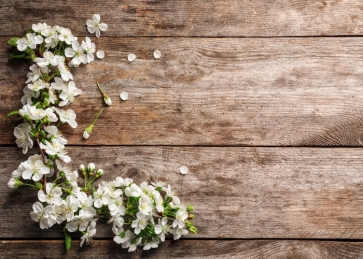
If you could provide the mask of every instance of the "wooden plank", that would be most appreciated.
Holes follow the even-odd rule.
[[[311,259],[359,259],[363,258],[363,242],[357,242],[317,241],[313,241],[261,240],[184,240],[172,241],[168,240],[158,246],[160,248],[147,251],[139,250],[135,252],[129,253],[111,240],[94,240],[88,246],[80,248],[78,241],[74,241],[69,252],[65,252],[64,245],[61,241],[54,240],[50,241],[40,240],[35,241],[25,240],[18,241],[4,240],[0,242],[2,251],[0,258],[39,258],[37,257],[54,259],[61,258],[94,258],[101,259],[114,258],[117,256],[131,258],[189,258],[193,259],[204,258],[232,258],[241,259],[245,258],[252,259],[273,259],[288,258]]]
[[[108,39],[97,40],[98,47],[106,51],[106,58],[75,70],[75,82],[85,92],[69,108],[76,110],[79,127],[75,130],[66,127],[62,129],[72,145],[170,145],[297,146],[362,146],[363,132],[363,86],[363,46],[360,38],[293,38],[267,39],[157,38]],[[7,113],[21,107],[20,101],[29,64],[6,61],[7,55],[6,36],[0,39],[0,86],[1,92],[0,113],[0,144],[14,144],[13,128],[18,124],[16,120],[4,120]],[[97,125],[91,138],[87,141],[82,140],[82,132],[91,122],[101,108],[106,108]],[[113,100],[112,107],[104,107],[98,90],[94,84],[98,80]],[[135,53],[138,57],[133,63],[127,63],[126,58],[128,53]],[[129,101],[121,102],[119,96],[121,91],[129,92]],[[151,55],[156,48],[161,50],[162,58],[156,61]]]
[[[196,214],[195,226],[199,229],[199,234],[187,236],[191,238],[264,238],[362,239],[363,217],[361,210],[363,199],[362,183],[363,177],[361,170],[362,166],[363,149],[337,148],[268,148],[214,147],[70,147],[69,152],[73,160],[70,167],[77,168],[80,163],[94,162],[105,171],[103,180],[110,180],[118,176],[133,178],[136,182],[149,181],[162,181],[170,184],[186,204],[194,204]],[[11,190],[5,185],[11,173],[25,157],[17,148],[3,147],[0,150],[1,163],[0,174],[0,220],[2,224],[1,238],[60,238],[62,234],[61,229],[56,227],[41,232],[37,225],[33,224],[29,214],[32,205],[36,200],[36,193],[27,189]],[[97,237],[113,237],[110,226],[99,224]],[[190,172],[183,177],[178,171],[181,165],[187,165]]]
[[[34,23],[45,22],[49,24],[69,27],[78,35],[87,35],[85,26],[86,20],[91,18],[94,13],[101,13],[101,19],[109,25],[109,30],[103,35],[110,36],[204,36],[212,37],[227,36],[242,36],[246,37],[267,36],[301,36],[344,35],[361,35],[363,31],[362,1],[358,0],[341,1],[337,0],[330,1],[276,0],[243,1],[235,0],[224,1],[220,0],[209,1],[205,0],[193,1],[183,0],[161,1],[144,1],[140,0],[126,1],[97,1],[93,0],[65,1],[46,1],[38,0],[26,2],[22,1],[2,0],[0,8],[0,35],[17,35],[22,33]]]

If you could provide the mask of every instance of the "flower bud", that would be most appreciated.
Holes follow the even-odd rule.
[[[63,177],[61,178],[65,177],[65,172],[64,171],[60,171],[59,174],[59,176]]]
[[[22,185],[23,183],[17,178],[10,178],[7,184],[9,188],[16,189]]]
[[[195,218],[195,215],[193,214],[189,214],[188,217],[188,219],[192,219],[191,220]]]
[[[104,95],[104,102],[108,105],[110,106],[112,104],[112,100],[111,99],[108,95]]]
[[[49,107],[50,103],[50,100],[47,98],[45,98],[43,102],[43,106],[42,104],[43,108]]]
[[[188,228],[191,233],[196,234],[197,232],[197,228],[195,226],[192,226],[188,227]]]
[[[79,169],[81,172],[84,177],[86,173],[86,168],[82,163],[79,168]]]
[[[92,132],[93,126],[94,125],[90,125],[90,126],[86,128],[83,134],[83,138],[86,139],[88,139],[90,136]]]
[[[103,175],[103,170],[102,169],[98,169],[96,173],[96,178],[98,178]]]
[[[40,190],[44,187],[43,186],[40,182],[36,182],[35,187],[36,189]]]
[[[97,86],[101,93],[103,97],[105,104],[110,105],[112,104],[112,101],[109,96],[105,93],[104,92],[101,87],[99,83],[97,82],[96,81]]]
[[[93,163],[89,163],[87,167],[88,172],[93,172],[95,169],[95,164]]]
[[[189,229],[191,233],[196,234],[197,232],[197,228],[194,226],[193,225],[190,221],[186,220],[185,219],[185,224],[188,229]]]
[[[186,210],[189,212],[193,211],[194,209],[195,208],[191,205],[187,205]]]
[[[88,139],[90,136],[92,132],[94,126],[100,115],[102,114],[103,110],[102,108],[100,111],[101,112],[99,112],[94,120],[91,125],[88,126],[85,130],[83,134],[83,138],[86,139]]]
[[[86,168],[82,163],[79,168],[79,169],[81,172],[85,172],[86,170]]]

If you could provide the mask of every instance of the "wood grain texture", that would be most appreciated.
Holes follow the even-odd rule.
[[[39,258],[50,259],[77,258],[104,259],[120,257],[125,258],[145,258],[149,259],[172,258],[184,258],[197,259],[201,258],[220,259],[224,258],[243,259],[352,259],[359,259],[363,258],[363,242],[357,242],[309,241],[304,241],[244,240],[184,240],[172,241],[168,240],[158,246],[160,248],[147,251],[139,250],[135,252],[129,253],[111,240],[94,240],[87,246],[79,248],[79,241],[73,241],[70,251],[66,254],[63,241],[18,241],[4,240],[0,242],[0,247],[2,251],[0,258]]]
[[[199,231],[197,235],[189,235],[188,238],[265,238],[362,239],[363,217],[360,209],[363,205],[363,193],[362,188],[363,176],[361,172],[363,149],[299,148],[178,147],[70,147],[69,151],[73,160],[70,167],[77,168],[80,163],[94,162],[105,171],[103,180],[111,180],[117,176],[130,177],[139,183],[143,181],[162,181],[170,184],[186,204],[194,204],[196,218],[194,222]],[[0,238],[59,238],[63,235],[59,227],[41,231],[29,216],[32,204],[36,201],[36,192],[27,189],[11,190],[6,185],[11,173],[25,157],[18,149],[9,147],[0,149],[2,164],[0,170],[0,218],[2,228]],[[99,224],[97,237],[113,237],[110,226]],[[187,165],[190,171],[184,178],[178,171],[181,165]]]
[[[74,70],[75,84],[83,90],[83,94],[70,107],[77,112],[78,128],[61,127],[72,145],[175,145],[282,146],[362,146],[363,142],[363,68],[363,45],[360,38],[303,38],[271,39],[143,38],[113,39],[97,39],[97,47],[106,51],[106,58]],[[5,114],[21,107],[20,99],[29,64],[7,61],[6,37],[2,37],[0,47],[0,87],[1,95],[0,110],[5,111],[0,114],[0,144],[14,144],[13,128],[18,124],[15,119],[5,120]],[[106,108],[95,128],[92,137],[87,141],[82,140],[82,132],[91,122],[101,108]],[[96,80],[100,82],[106,92],[111,96],[114,104],[110,107],[103,107],[101,96],[95,84]],[[135,53],[138,57],[132,64],[126,61],[127,53]],[[156,61],[151,54],[156,48],[161,50],[162,58]],[[129,100],[121,102],[119,95],[121,91],[129,92]]]
[[[54,25],[67,26],[78,35],[88,35],[85,26],[86,20],[91,18],[94,13],[99,13],[103,22],[109,24],[109,30],[103,35],[120,37],[127,36],[204,36],[213,37],[226,36],[231,37],[242,36],[246,37],[267,36],[311,36],[334,35],[361,35],[363,31],[363,6],[361,0],[351,0],[347,1],[337,0],[329,1],[321,0],[261,0],[255,1],[225,0],[216,0],[212,1],[204,0],[195,1],[185,0],[176,0],[166,1],[152,0],[144,1],[140,0],[106,1],[87,0],[71,1],[24,1],[2,0],[0,7],[0,35],[16,35],[21,34],[34,23],[43,22]]]

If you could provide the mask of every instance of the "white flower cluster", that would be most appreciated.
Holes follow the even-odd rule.
[[[91,163],[86,167],[82,164],[79,169],[84,178],[84,187],[78,187],[79,180],[77,171],[72,172],[61,164],[59,160],[55,160],[58,171],[55,181],[46,183],[44,190],[40,188],[38,192],[38,201],[33,204],[33,210],[30,214],[32,219],[39,223],[41,229],[46,229],[56,224],[64,224],[67,231],[72,232],[78,231],[82,233],[80,246],[91,241],[96,232],[96,223],[99,218],[108,218],[108,222],[112,224],[112,230],[115,235],[114,241],[130,252],[141,246],[146,250],[158,247],[159,243],[165,241],[165,235],[173,234],[174,241],[189,232],[196,233],[196,229],[189,220],[194,218],[192,206],[184,206],[170,186],[160,182],[149,185],[144,181],[139,187],[132,179],[117,177],[114,181],[103,182],[96,188],[92,188],[92,183],[104,173],[102,169],[95,170],[95,164]],[[21,163],[18,169],[13,172],[13,179],[8,185],[12,188],[27,184],[23,180],[31,180],[35,182],[35,186],[41,186],[40,181],[44,175],[53,176],[53,171],[43,164],[41,155],[33,155],[25,162]]]
[[[68,67],[78,67],[81,63],[86,64],[94,61],[94,54],[97,48],[88,36],[79,44],[77,37],[73,36],[71,32],[68,28],[57,26],[52,27],[44,23],[33,24],[31,32],[28,32],[24,38],[10,40],[9,44],[16,46],[17,50],[23,54],[19,55],[14,55],[13,57],[31,58],[36,64],[30,65],[30,71],[27,75],[26,86],[23,91],[24,95],[21,99],[23,106],[18,112],[26,121],[15,128],[14,133],[17,139],[16,144],[23,149],[24,155],[33,145],[31,137],[38,132],[41,125],[56,122],[67,123],[73,128],[77,128],[76,116],[75,112],[71,109],[64,110],[63,107],[72,103],[76,96],[80,95],[82,91],[76,87],[71,73]],[[53,130],[53,132],[48,132],[47,138],[41,145],[48,155],[56,156],[67,163],[71,160],[64,150],[64,144],[57,136],[59,131]]]
[[[76,115],[72,109],[62,108],[70,104],[83,92],[76,87],[68,67],[77,67],[81,64],[86,64],[94,61],[95,44],[87,37],[80,43],[69,29],[58,26],[51,27],[44,23],[33,24],[32,29],[22,39],[12,38],[8,43],[16,49],[9,58],[28,58],[36,62],[30,68],[21,100],[23,107],[11,113],[7,116],[18,114],[23,121],[14,130],[17,145],[22,148],[24,154],[33,147],[34,141],[38,144],[41,154],[32,155],[13,171],[7,186],[17,189],[21,186],[29,186],[38,191],[38,201],[33,204],[33,210],[30,214],[32,219],[39,223],[40,229],[47,229],[56,224],[63,224],[67,250],[69,249],[71,241],[70,233],[78,231],[82,233],[80,246],[91,241],[96,232],[96,224],[99,219],[107,219],[115,235],[114,241],[130,251],[134,251],[137,247],[142,246],[144,250],[157,247],[160,242],[164,241],[167,234],[172,234],[175,240],[189,232],[196,233],[196,229],[189,220],[194,218],[192,206],[184,206],[169,186],[162,183],[148,185],[145,181],[139,186],[131,179],[118,177],[113,181],[103,182],[94,188],[93,182],[103,175],[103,169],[96,169],[92,162],[86,168],[83,164],[79,168],[85,185],[80,186],[79,171],[71,171],[66,165],[72,160],[64,146],[68,143],[58,129],[58,124],[67,123],[73,128],[77,128]],[[92,21],[87,21],[88,30],[98,35],[107,29],[107,25],[101,24],[99,15],[95,15]],[[87,139],[103,110],[101,110],[91,125],[86,128],[83,137]],[[111,100],[97,83],[105,103],[111,105]]]

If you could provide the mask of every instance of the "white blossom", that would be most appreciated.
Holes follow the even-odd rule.
[[[77,126],[77,122],[75,121],[76,117],[76,113],[71,109],[66,110],[55,108],[54,109],[59,116],[61,122],[66,123],[68,123],[72,128],[76,128]]]
[[[99,38],[100,36],[100,31],[106,31],[108,27],[108,25],[100,22],[100,15],[98,14],[94,14],[92,18],[92,20],[87,20],[87,28],[90,33],[95,33],[96,31],[96,37]]]
[[[55,66],[57,66],[59,61],[59,60],[53,53],[49,51],[45,51],[42,58],[35,58],[34,60],[40,68],[41,67],[45,67],[50,65]]]
[[[185,208],[186,207],[182,207],[177,211],[175,220],[173,222],[173,228],[177,227],[182,228],[185,226],[185,222],[184,222],[188,217],[188,213]]]
[[[170,232],[171,233],[173,234],[173,238],[174,240],[181,239],[179,238],[183,235],[187,235],[189,233],[188,230],[187,230],[184,228],[173,228],[175,229],[171,229]]]
[[[65,56],[73,59],[71,61],[68,65],[73,66],[78,67],[81,63],[86,64],[87,62],[87,57],[82,46],[83,45],[80,45],[78,41],[73,41],[72,44],[72,48],[66,48],[65,51]]]
[[[91,221],[92,221],[93,217],[86,217],[83,215],[76,215],[72,221],[66,224],[66,229],[70,232],[74,232],[78,230],[81,231],[85,231]]]
[[[22,165],[25,169],[22,173],[22,178],[25,179],[31,179],[34,181],[38,181],[42,179],[44,175],[46,175],[50,174],[50,169],[44,165],[42,156],[37,154],[36,155],[30,156],[27,161],[23,162]]]
[[[81,46],[86,54],[86,59],[87,63],[92,63],[90,62],[94,61],[94,54],[92,54],[96,51],[96,47],[95,43],[92,43],[90,38],[86,36],[85,41],[82,41]],[[97,53],[97,58],[98,56],[98,54],[99,50]]]
[[[57,221],[55,215],[55,211],[53,206],[49,205],[45,207],[39,202],[37,202],[33,204],[33,210],[34,211],[30,212],[31,217],[34,221],[39,222],[40,228],[42,229],[46,229],[54,225]]]
[[[58,129],[56,126],[48,126],[44,127],[45,132],[47,132],[47,138],[51,138],[53,137],[59,141],[60,143],[64,145],[68,143],[68,141],[64,138],[62,134]]]
[[[70,195],[69,196],[68,195],[65,201],[63,201],[64,203],[64,205],[63,209],[64,215],[68,223],[74,219],[74,213],[77,211],[80,204],[78,199]]]
[[[62,91],[60,95],[59,96],[62,100],[59,104],[59,106],[65,106],[73,102],[76,96],[82,94],[82,90],[77,88],[76,87],[74,81],[70,81],[66,84],[63,84],[61,89]]]
[[[125,193],[127,196],[138,197],[142,194],[142,191],[140,187],[135,184],[131,184],[130,186],[126,187],[125,192]]]
[[[48,27],[51,27],[49,26],[45,23],[39,23],[37,24],[32,24],[32,30],[35,32],[39,32],[39,33],[43,31]]]
[[[88,245],[91,240],[92,242],[92,238],[96,233],[96,220],[93,220],[88,227],[86,231],[82,237],[81,238],[80,246],[81,248],[85,241],[87,245]]]
[[[147,226],[148,222],[148,221],[151,217],[150,215],[142,213],[143,212],[138,212],[136,215],[137,218],[132,222],[131,227],[134,228],[134,231],[136,235],[140,233],[142,229],[143,230]]]
[[[29,68],[31,71],[32,72],[28,72],[27,75],[28,78],[26,82],[25,83],[33,82],[37,80],[42,76],[42,72],[40,68],[35,64],[34,64],[29,67]]]
[[[138,205],[139,212],[140,212],[146,215],[150,214],[153,209],[153,200],[148,196],[143,195],[139,200],[139,207]]]
[[[79,214],[89,218],[90,217],[92,217],[96,215],[96,211],[93,207],[93,198],[91,195],[87,196],[87,194],[83,192],[79,192],[77,195],[77,197],[80,203],[80,212]]]
[[[165,234],[169,233],[170,227],[167,223],[168,223],[168,221],[167,217],[164,217],[160,220],[159,218],[159,224],[155,225],[155,234],[157,234],[160,238],[160,239],[163,243],[165,240]]]
[[[64,145],[61,143],[56,139],[52,139],[51,142],[47,141],[45,141],[45,144],[41,143],[40,144],[40,148],[44,149],[47,154],[54,156],[56,156],[63,161],[63,162],[68,163],[72,160],[71,159],[67,154],[67,150],[66,152]]]
[[[28,104],[29,106],[33,105],[33,101],[32,100],[33,98],[37,98],[39,96],[40,92],[36,92],[31,90],[26,86],[23,90],[24,95],[21,99],[21,103],[24,105]]]
[[[28,150],[28,148],[32,148],[33,146],[33,141],[29,133],[32,131],[32,128],[30,124],[26,123],[22,123],[15,127],[14,130],[14,135],[16,138],[16,142],[17,146],[22,148],[23,154],[26,154]]]
[[[61,188],[59,187],[54,187],[52,183],[46,183],[45,189],[45,193],[43,190],[39,190],[38,193],[38,197],[39,201],[44,202],[46,202],[51,205],[55,204],[56,205],[62,205],[63,201],[61,198],[62,192]]]
[[[154,241],[153,242],[149,242],[144,245],[143,250],[150,250],[152,248],[158,248],[158,242]]]
[[[59,62],[58,67],[59,70],[61,75],[61,78],[65,81],[73,80],[73,76],[70,72],[69,70],[64,63],[64,60],[63,62]]]
[[[49,87],[49,84],[40,79],[39,79],[35,81],[30,84],[27,84],[27,87],[31,90],[37,92],[38,92],[43,89]]]
[[[66,42],[66,44],[71,45],[73,41],[77,40],[76,39],[72,34],[70,29],[61,27],[58,32],[59,34],[59,40],[62,41]]]
[[[100,208],[103,205],[108,205],[110,201],[110,198],[108,194],[110,190],[108,189],[110,188],[100,185],[99,186],[96,192],[94,192],[94,205],[96,208]]]
[[[31,49],[35,49],[37,44],[41,44],[43,41],[43,37],[34,33],[28,33],[27,32],[26,37],[23,38],[18,40],[16,44],[17,44],[17,49],[20,51],[25,51],[28,47]]]

